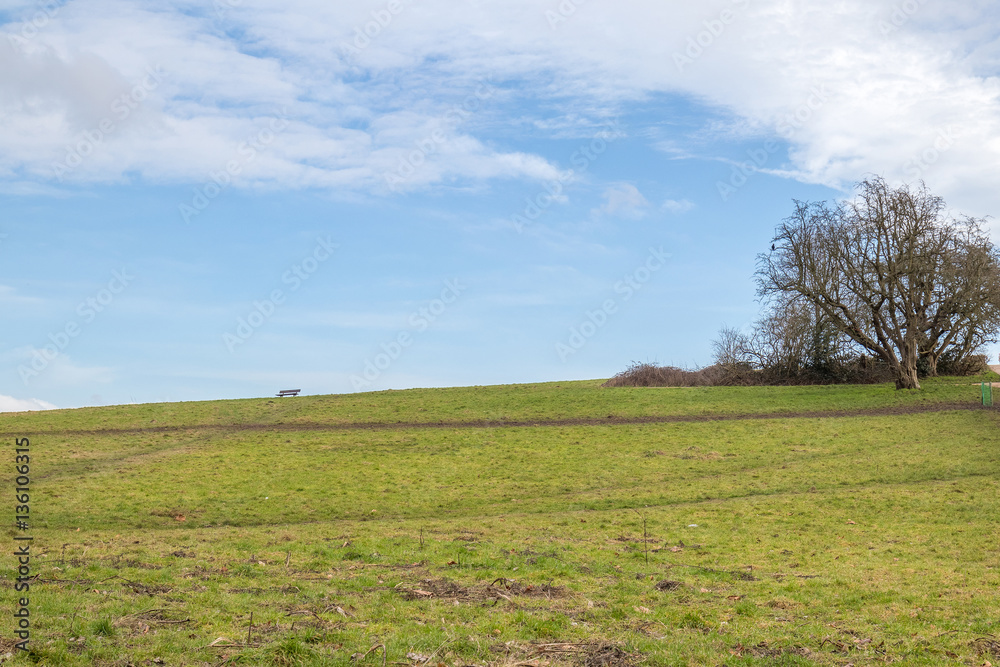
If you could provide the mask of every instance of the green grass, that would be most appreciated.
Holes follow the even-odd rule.
[[[760,414],[874,409],[968,400],[979,392],[969,387],[985,379],[1000,380],[996,373],[989,372],[981,377],[924,379],[921,391],[896,391],[891,385],[775,387],[600,388],[601,380],[456,388],[426,389],[288,398],[257,398],[236,400],[114,406],[50,412],[5,414],[0,427],[6,432],[108,429],[152,429],[188,426],[235,426],[247,424],[265,424],[289,427],[298,424],[341,425],[359,423],[382,424],[486,421],[490,422],[574,419],[603,419],[610,415],[620,417]]]
[[[997,664],[991,637],[1000,634],[1000,545],[1000,439],[994,410],[953,410],[884,416],[842,416],[638,424],[503,426],[503,421],[680,415],[791,414],[979,401],[973,378],[929,380],[921,392],[896,392],[889,387],[608,389],[586,382],[199,403],[127,406],[0,416],[0,432],[31,439],[33,570],[42,579],[32,585],[32,654],[15,662],[68,665],[186,664],[293,665],[416,663],[459,665],[569,664],[738,665]],[[481,427],[414,427],[406,423],[490,421]],[[0,562],[8,591],[16,572],[10,555]],[[316,428],[348,423],[381,424],[379,429]]]

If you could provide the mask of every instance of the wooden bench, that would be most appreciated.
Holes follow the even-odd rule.
[[[280,390],[277,396],[280,397],[292,396],[296,396],[300,393],[301,389],[290,389],[286,390]]]

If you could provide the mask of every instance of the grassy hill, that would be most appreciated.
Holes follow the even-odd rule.
[[[601,388],[599,381],[126,406],[0,415],[12,467],[14,437],[31,440],[32,655],[15,661],[62,665],[381,664],[439,665],[746,665],[981,664],[1000,655],[1000,546],[997,541],[1000,500],[1000,438],[996,411],[979,406],[978,378],[939,378],[918,392],[898,392],[887,386],[687,389]],[[0,570],[11,601],[16,564],[8,555]],[[26,534],[8,523],[7,540]],[[5,632],[0,654],[10,649],[11,632]]]

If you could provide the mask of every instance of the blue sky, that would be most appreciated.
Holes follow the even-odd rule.
[[[575,0],[385,0],[361,3],[251,0],[146,3],[95,0],[45,3],[0,0],[0,297],[7,323],[0,334],[0,410],[264,396],[289,387],[319,393],[608,377],[636,360],[696,367],[711,362],[711,340],[722,326],[748,326],[757,316],[753,278],[755,255],[769,246],[773,228],[798,200],[840,199],[867,173],[898,183],[922,179],[958,213],[985,216],[999,212],[998,18],[988,2],[939,3],[846,0],[835,5],[773,0],[722,0],[702,3]]]

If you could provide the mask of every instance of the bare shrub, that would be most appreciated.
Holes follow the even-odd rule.
[[[723,370],[716,366],[710,366],[702,369],[691,371],[669,366],[660,366],[650,363],[633,362],[626,370],[617,374],[602,385],[606,387],[682,387],[713,386],[719,384],[724,374]]]
[[[987,355],[983,354],[973,354],[966,357],[962,357],[958,355],[951,355],[947,353],[941,356],[937,364],[937,371],[939,375],[954,376],[966,376],[977,375],[988,370]]]
[[[820,371],[805,368],[794,374],[787,373],[780,369],[768,368],[758,368],[742,363],[735,363],[725,366],[716,364],[697,370],[686,370],[675,367],[636,362],[604,383],[603,387],[689,387],[712,386],[778,386],[832,384],[877,384],[893,381],[894,374],[887,364],[867,357],[859,357],[848,362]]]

